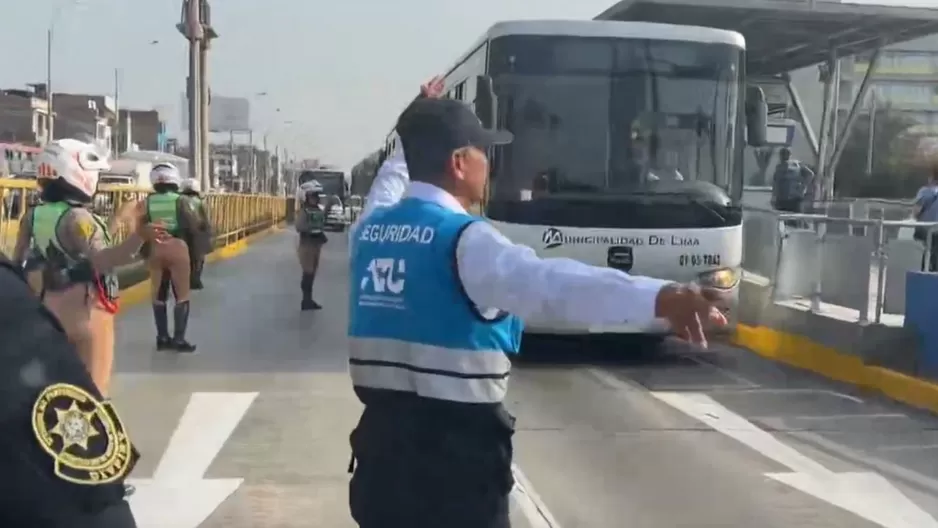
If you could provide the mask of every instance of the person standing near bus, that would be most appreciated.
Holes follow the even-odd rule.
[[[719,291],[628,274],[611,268],[590,266],[570,259],[542,259],[529,247],[513,244],[488,222],[466,212],[484,202],[488,181],[488,148],[511,141],[510,132],[487,130],[470,108],[457,100],[424,98],[411,103],[396,123],[411,184],[395,204],[372,211],[351,235],[349,345],[350,378],[365,410],[350,437],[352,456],[349,495],[351,514],[361,528],[432,527],[461,528],[504,528],[509,526],[509,493],[514,483],[511,469],[515,420],[503,405],[510,369],[510,356],[519,352],[524,318],[536,315],[585,326],[629,323],[649,324],[656,319],[666,319],[677,336],[705,345],[704,326],[727,324],[715,302],[723,299]]]
[[[301,185],[298,195],[300,201],[295,219],[295,228],[299,235],[297,246],[297,254],[302,271],[301,284],[301,311],[318,310],[323,307],[313,299],[313,289],[319,265],[322,247],[328,240],[325,232],[326,210],[322,202],[322,186],[315,180],[310,180]]]
[[[108,224],[89,209],[96,191],[100,172],[109,169],[107,158],[95,145],[72,139],[62,139],[49,143],[38,156],[37,184],[43,201],[22,218],[13,258],[22,267],[31,249],[37,262],[31,264],[41,276],[31,282],[37,293],[47,304],[56,302],[57,293],[49,290],[58,272],[79,262],[92,267],[98,278],[89,294],[96,300],[84,314],[85,325],[81,331],[70,336],[101,394],[107,397],[109,393],[115,342],[114,332],[115,316],[118,310],[119,283],[114,269],[133,262],[144,241],[160,244],[166,232],[144,221],[142,202],[125,202]],[[131,225],[131,233],[121,244],[114,244],[112,235],[120,224]]]

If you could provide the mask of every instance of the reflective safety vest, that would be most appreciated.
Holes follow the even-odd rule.
[[[409,392],[425,398],[455,402],[497,404],[504,399],[511,365],[508,356],[519,350],[523,326],[519,318],[503,313],[491,320],[484,318],[464,293],[454,264],[456,243],[463,230],[479,218],[449,210],[434,203],[407,197],[393,207],[377,211],[365,219],[352,235],[350,311],[349,325],[350,371],[353,383],[357,387]]]
[[[73,206],[65,202],[50,202],[36,206],[32,211],[32,235],[33,251],[39,254],[44,262],[50,260],[50,248],[58,251],[60,255],[65,256],[65,265],[70,266],[75,265],[79,259],[88,255],[72,255],[64,247],[58,237],[58,226],[64,216]],[[119,283],[116,274],[109,274],[101,277],[105,294],[111,299],[117,299],[119,291]],[[106,246],[111,246],[113,241],[105,221],[96,215],[91,215],[103,234]]]
[[[304,215],[306,219],[304,232],[313,234],[323,232],[325,223],[326,215],[325,211],[320,207],[314,207],[302,206],[300,212]]]
[[[178,205],[181,195],[173,192],[167,192],[165,193],[155,193],[148,196],[147,201],[147,214],[150,221],[154,223],[161,223],[170,234],[177,234],[180,226],[179,218]]]

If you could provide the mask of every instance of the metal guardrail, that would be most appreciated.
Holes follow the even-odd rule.
[[[249,195],[225,193],[209,193],[204,196],[215,239],[215,246],[220,247],[292,218],[292,200],[285,197],[264,195]],[[38,196],[35,181],[28,180],[0,178],[0,251],[10,255],[15,246],[20,221]],[[101,185],[91,207],[95,213],[107,219],[127,200],[141,200],[152,191],[131,186],[119,185]],[[120,241],[127,233],[122,227],[114,236]]]
[[[812,313],[821,313],[821,303],[837,305],[859,312],[857,323],[882,322],[884,314],[905,315],[905,278],[908,271],[920,269],[931,253],[931,236],[927,236],[928,248],[911,238],[916,227],[925,228],[929,233],[938,232],[938,223],[933,223],[877,218],[856,218],[832,216],[823,214],[793,214],[747,206],[744,210],[743,238],[743,267],[748,273],[761,277],[771,285],[774,300],[808,299]]]

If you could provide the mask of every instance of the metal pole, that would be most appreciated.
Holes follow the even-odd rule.
[[[116,158],[120,151],[120,108],[119,104],[120,98],[120,69],[115,67],[114,76],[115,123],[115,130],[112,131],[112,157]]]
[[[200,42],[199,53],[199,68],[200,96],[199,105],[200,125],[199,129],[202,172],[201,181],[202,189],[209,190],[212,184],[210,145],[210,94],[208,76],[208,50],[211,42],[207,38]]]
[[[268,135],[266,132],[263,137],[263,149],[266,161],[264,169],[262,191],[265,195],[270,192],[271,166],[272,158],[268,149]]]
[[[249,143],[249,158],[250,162],[249,173],[251,193],[254,194],[258,193],[257,184],[256,157],[256,152],[253,135],[253,129],[248,129]]]
[[[189,124],[188,135],[190,147],[189,149],[190,177],[202,180],[203,174],[201,164],[202,158],[201,154],[200,127],[201,81],[199,77],[201,72],[200,63],[200,42],[203,37],[203,32],[201,26],[201,2],[197,0],[188,0],[186,15],[186,21],[187,37],[189,41],[189,75],[187,89],[189,113]]]
[[[869,122],[868,143],[866,165],[866,173],[867,177],[871,176],[873,171],[874,155],[873,151],[875,142],[875,129],[876,125],[878,108],[877,99],[875,92],[871,94],[870,101],[870,113]]]
[[[833,198],[834,191],[833,186],[835,174],[834,174],[833,155],[838,141],[839,131],[838,127],[840,111],[841,61],[839,58],[835,58],[833,64],[833,80],[832,107],[830,111],[829,142],[828,140],[828,158],[825,164],[825,177],[823,178],[824,190],[824,199],[825,203],[830,202]]]
[[[53,21],[50,25],[47,31],[47,53],[46,59],[47,63],[46,74],[47,123],[45,143],[47,144],[54,139],[54,107],[52,89],[52,54],[53,32]]]
[[[242,191],[240,183],[240,171],[238,171],[238,175],[236,176],[235,169],[236,159],[234,141],[234,130],[229,131],[229,176],[231,181],[231,185],[233,186],[236,178],[239,179],[238,192]]]
[[[834,152],[829,167],[831,174],[832,188],[837,167],[851,135],[856,119],[860,113],[860,109],[869,91],[872,79],[877,68],[882,48],[878,48],[874,53],[868,64],[867,70],[861,82],[860,87],[845,121],[842,132],[842,137],[837,138],[834,142]]]
[[[821,196],[819,191],[823,190],[823,182],[828,158],[830,117],[832,109],[834,64],[836,57],[833,50],[831,50],[830,57],[826,63],[826,75],[824,79],[822,110],[818,146],[818,162],[816,170],[815,197]]]

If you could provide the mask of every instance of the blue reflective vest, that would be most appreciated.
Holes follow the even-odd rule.
[[[352,238],[349,329],[350,353],[350,371],[354,386],[408,392],[431,399],[472,403],[500,403],[505,396],[510,368],[509,356],[519,350],[523,325],[518,318],[504,313],[494,320],[484,319],[465,294],[459,281],[455,260],[456,245],[462,231],[478,218],[449,210],[435,203],[407,197],[395,206],[374,212],[357,227]]]

